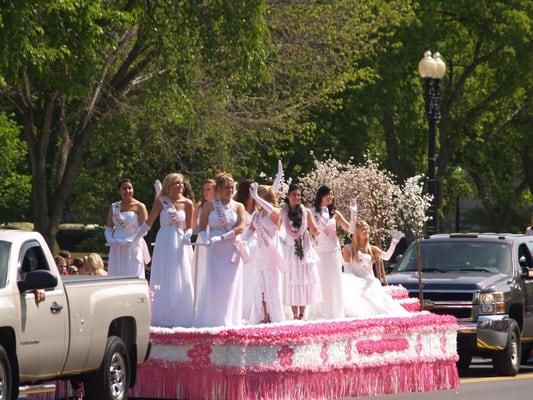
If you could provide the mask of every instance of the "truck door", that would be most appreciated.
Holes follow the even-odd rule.
[[[523,280],[525,287],[526,297],[524,301],[524,319],[523,340],[529,342],[533,341],[533,278],[524,277]],[[521,243],[518,248],[518,252],[519,268],[522,269],[526,268],[533,269],[533,259],[529,250],[525,243]]]
[[[58,279],[58,284],[56,288],[46,290],[46,300],[37,305],[33,292],[20,293],[20,307],[21,311],[20,330],[17,346],[17,352],[20,374],[26,378],[40,379],[57,375],[62,371],[68,349],[68,307],[61,279]],[[36,269],[50,270],[49,263],[38,241],[29,241],[22,246],[19,258],[19,271],[21,275]],[[51,273],[58,273],[54,269]]]

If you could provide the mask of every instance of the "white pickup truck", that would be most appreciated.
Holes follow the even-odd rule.
[[[32,392],[44,381],[68,379],[84,382],[85,399],[119,400],[128,399],[128,390],[135,382],[137,364],[143,362],[148,355],[150,347],[149,334],[149,289],[146,281],[136,278],[80,276],[64,277],[59,274],[47,244],[39,233],[8,230],[0,230],[0,400],[16,399],[19,393]],[[37,289],[45,289],[45,301],[37,303],[35,293]]]

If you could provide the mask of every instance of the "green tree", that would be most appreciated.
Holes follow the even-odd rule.
[[[3,149],[0,153],[0,221],[11,221],[26,220],[28,209],[29,211],[29,195],[31,191],[31,178],[28,171],[24,168],[27,151],[25,143],[19,139],[20,127],[4,113],[0,111],[0,149]]]
[[[95,0],[38,2],[23,0],[18,2],[1,1],[0,54],[0,72],[6,84],[1,89],[4,105],[15,112],[28,147],[32,179],[32,209],[36,228],[51,242],[65,211],[76,173],[82,161],[84,152],[102,120],[127,106],[134,113],[138,101],[146,96],[157,96],[158,91],[170,87],[187,88],[197,80],[215,85],[228,78],[234,87],[241,89],[258,81],[263,68],[262,29],[262,1],[234,1],[187,2],[167,0],[148,2],[131,0],[117,1]]]

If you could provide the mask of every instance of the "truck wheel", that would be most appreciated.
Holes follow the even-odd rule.
[[[87,377],[84,381],[85,398],[89,400],[124,400],[128,399],[128,394],[131,378],[131,374],[129,356],[126,346],[122,339],[116,336],[112,336],[107,339],[107,344],[103,360],[99,370]]]
[[[466,353],[459,353],[459,359],[456,364],[457,364],[457,368],[459,372],[463,372],[467,370],[469,367],[471,363],[473,355],[469,353],[464,352]]]
[[[510,319],[510,323],[508,331],[508,336],[507,345],[505,349],[496,352],[492,357],[493,365],[498,375],[503,376],[515,376],[519,371],[521,360],[521,344],[520,331],[518,325],[515,320]]]
[[[12,386],[13,384],[12,377],[12,373],[10,361],[6,351],[2,345],[0,345],[0,400],[12,400],[13,396]]]

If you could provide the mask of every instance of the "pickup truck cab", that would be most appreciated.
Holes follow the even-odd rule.
[[[458,336],[459,369],[467,369],[473,356],[490,357],[497,374],[513,376],[518,373],[522,358],[526,362],[533,345],[533,236],[506,234],[439,234],[420,240],[424,308],[438,314],[450,314],[456,316],[460,325]],[[417,244],[413,243],[387,277],[389,284],[400,284],[406,287],[412,297],[419,297],[419,288],[417,270]]]
[[[19,385],[26,389],[45,381],[61,379],[71,379],[84,382],[86,399],[127,399],[129,389],[135,382],[136,366],[147,357],[149,349],[149,291],[146,281],[135,278],[80,276],[65,277],[59,274],[47,244],[39,233],[9,230],[0,230],[0,399],[16,399],[19,393]],[[36,302],[36,289],[44,289],[46,294],[44,302]]]

